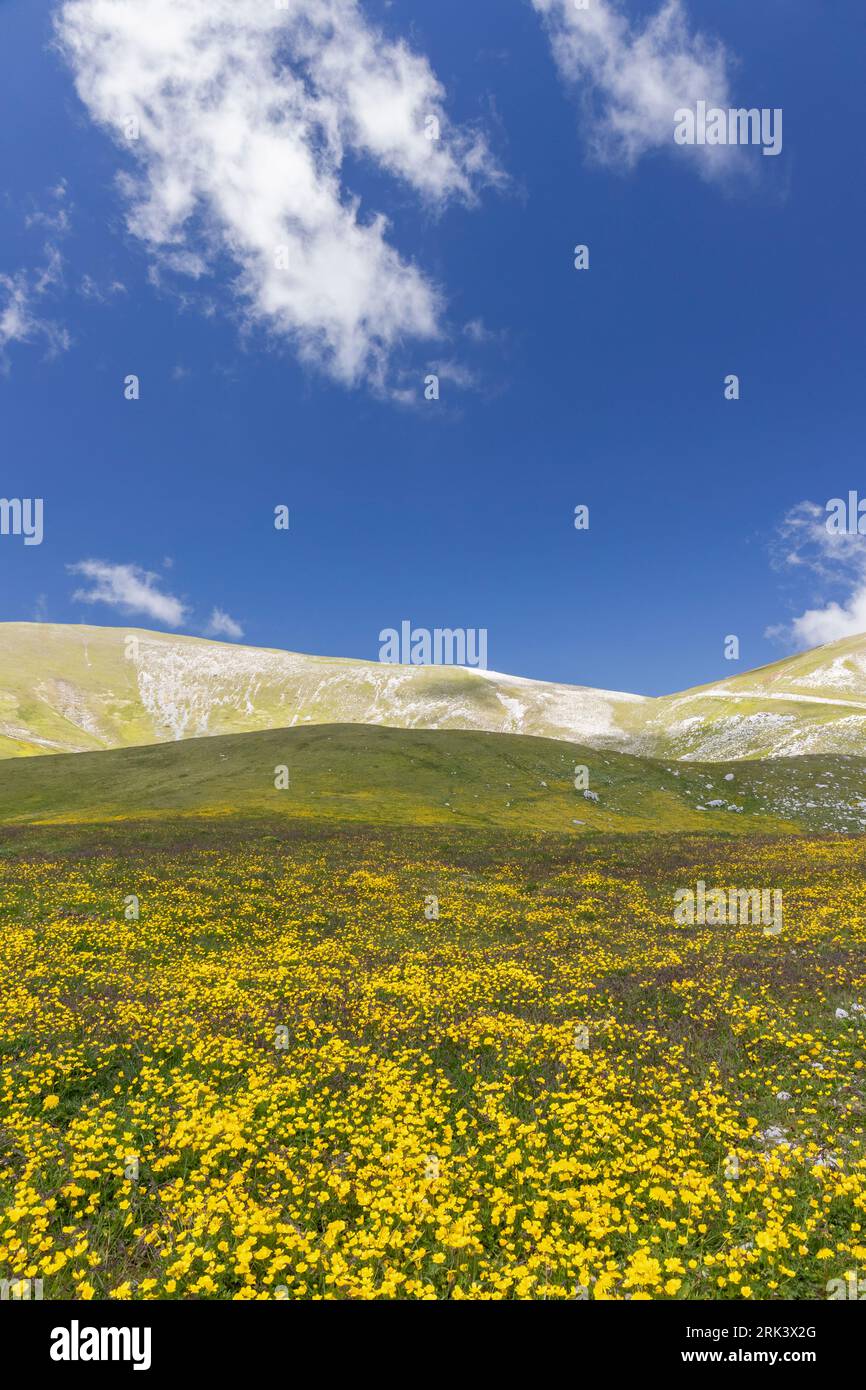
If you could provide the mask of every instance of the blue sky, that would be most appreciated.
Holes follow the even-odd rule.
[[[281,35],[264,0],[233,0],[234,23],[252,30],[233,97],[214,111],[206,84],[182,86],[200,58],[222,62],[218,38],[193,26],[157,59],[182,81],[176,101],[146,87],[155,60],[142,52],[167,0],[138,0],[118,1],[118,32],[105,32],[96,0],[0,0],[0,105],[4,194],[0,203],[0,402],[4,443],[0,496],[45,498],[43,544],[0,535],[0,619],[124,624],[201,634],[217,621],[251,644],[375,659],[379,632],[409,617],[416,626],[486,627],[492,669],[654,695],[776,660],[795,646],[861,629],[866,570],[859,543],[831,555],[808,508],[866,485],[863,462],[863,6],[836,0],[831,13],[799,0],[678,6],[640,42],[659,5],[593,1],[607,25],[602,35],[573,32],[565,0],[306,5],[317,23],[305,29],[293,0]],[[774,158],[755,148],[703,152],[674,145],[668,97],[685,94],[784,110],[784,149]],[[280,177],[256,181],[250,171],[254,142],[270,136],[268,169],[303,118],[332,122],[310,140],[318,184],[294,206]],[[321,282],[285,291],[261,262],[261,240],[284,217],[293,259],[300,239]],[[396,108],[442,116],[440,142],[381,127],[383,80]],[[254,100],[263,91],[297,83],[279,120]],[[144,134],[125,142],[114,117],[144,110]],[[228,0],[190,0],[190,13],[213,14]],[[723,639],[738,634],[742,660],[723,659]],[[573,269],[575,244],[590,246],[590,270]],[[424,378],[440,375],[440,400],[423,400]],[[576,504],[590,505],[589,531],[572,527]],[[739,374],[741,399],[724,400],[726,374]],[[290,531],[273,529],[273,508],[290,507]],[[127,374],[140,377],[140,400],[123,399]],[[357,279],[333,275],[357,253]],[[649,102],[642,83],[650,63],[657,87]],[[353,317],[353,296],[367,296],[365,315]]]

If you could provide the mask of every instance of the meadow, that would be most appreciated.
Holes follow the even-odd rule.
[[[0,829],[0,1276],[42,1279],[45,1299],[827,1299],[835,1281],[866,1272],[866,1065],[866,846],[856,838],[523,834],[451,828],[334,827],[267,817],[193,816],[168,820]],[[696,883],[781,888],[785,927],[774,937],[751,925],[676,925],[673,893]]]

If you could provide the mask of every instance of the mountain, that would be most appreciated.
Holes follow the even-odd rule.
[[[730,759],[800,756],[807,754],[866,754],[866,633],[825,645],[757,669],[677,694],[643,702],[641,730],[630,746],[636,751],[667,758],[719,761]]]
[[[616,746],[626,743],[626,712],[642,703],[641,697],[536,681],[455,667],[386,665],[378,662],[316,657],[132,629],[42,624],[0,624],[0,758],[25,754],[89,751],[211,735],[334,722],[535,734]]]
[[[455,667],[389,665],[376,662],[310,656],[133,629],[0,623],[0,758],[49,753],[84,752],[278,728],[339,723],[526,734],[666,760],[711,762],[791,756],[866,753],[866,636],[855,636],[753,671],[669,696],[653,698]]]
[[[444,730],[408,730],[352,725],[328,725],[192,739],[150,746],[43,758],[10,759],[0,762],[0,823],[6,826],[144,820],[169,816],[182,837],[182,817],[262,817],[264,826],[300,822],[404,826],[452,826],[575,834],[591,832],[690,831],[737,833],[824,832],[862,833],[866,822],[866,758],[806,757],[724,764],[666,763],[539,737]],[[575,787],[574,767],[586,767],[590,784],[586,792]]]

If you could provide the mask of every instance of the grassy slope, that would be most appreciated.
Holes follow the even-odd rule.
[[[541,738],[472,732],[405,730],[347,725],[329,725],[189,740],[146,747],[0,762],[0,822],[14,824],[188,815],[284,815],[288,819],[391,825],[467,826],[532,831],[707,831],[772,833],[791,831],[862,830],[855,802],[866,790],[866,760],[851,758],[800,758],[764,763],[673,765]],[[586,765],[598,804],[587,799],[572,785],[575,765]],[[275,768],[289,768],[289,789],[274,788]],[[708,808],[714,799],[724,799],[725,808]],[[743,808],[741,814],[725,809],[731,802]]]

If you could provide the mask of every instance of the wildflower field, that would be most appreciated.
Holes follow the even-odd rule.
[[[284,821],[191,818],[162,830],[151,823],[0,831],[0,1275],[44,1280],[44,1298],[827,1299],[830,1282],[866,1268],[864,1112],[866,1014],[866,848],[860,839],[508,835],[478,831],[296,828]],[[673,893],[701,879],[712,885],[770,884],[784,892],[784,928],[773,937],[756,926],[677,926]]]

